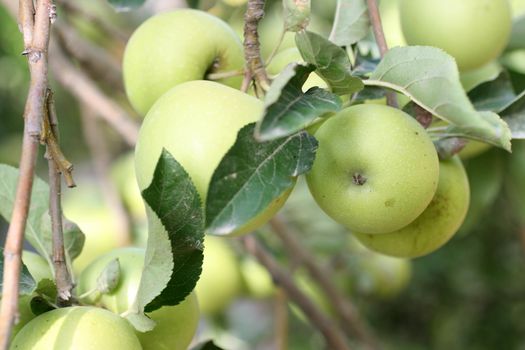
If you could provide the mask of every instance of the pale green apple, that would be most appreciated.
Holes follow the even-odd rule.
[[[111,312],[100,308],[79,306],[57,309],[44,313],[31,321],[17,334],[12,343],[10,349],[15,350],[92,350],[96,349],[119,350],[142,350],[141,345],[132,327],[126,320]]]
[[[276,76],[289,64],[294,62],[305,63],[299,51],[296,47],[292,47],[281,51],[277,54],[270,63],[267,68],[267,72],[272,76]],[[323,88],[327,88],[327,83],[314,72],[310,74],[310,75],[303,86],[303,92],[313,87],[317,86]]]
[[[202,313],[206,315],[211,315],[219,313],[229,306],[234,299],[242,293],[242,279],[239,267],[239,263],[232,249],[228,244],[227,239],[218,237],[206,236],[204,244],[204,258],[202,272],[195,289],[199,302]]]
[[[501,64],[496,61],[492,61],[485,65],[476,69],[465,72],[461,72],[460,76],[460,80],[465,91],[469,91],[481,84],[496,79],[502,70]]]
[[[73,269],[77,273],[84,269],[89,263],[98,257],[118,247],[118,242],[116,234],[119,229],[113,216],[112,211],[108,204],[104,200],[102,191],[99,185],[93,181],[77,180],[78,187],[72,190],[64,191],[62,204],[64,215],[70,220],[77,224],[85,235],[85,242],[81,254],[73,261]]]
[[[128,310],[133,304],[136,298],[141,278],[145,255],[145,250],[141,248],[128,247],[114,250],[93,262],[80,274],[77,287],[77,295],[92,292],[96,287],[98,278],[109,262],[119,259],[120,271],[119,282],[115,290],[107,294],[102,294],[94,291],[81,301],[95,305],[99,305],[116,313],[122,313]],[[168,349],[173,350],[186,350],[190,343],[196,331],[200,315],[196,294],[192,292],[184,301],[174,306],[164,306],[152,312],[147,315],[157,323],[154,329],[145,333],[136,332],[144,350]]]
[[[465,147],[459,152],[459,155],[461,159],[466,160],[480,155],[491,149],[491,145],[483,142],[471,140],[469,140]]]
[[[415,221],[395,232],[373,235],[357,232],[353,233],[364,245],[370,249],[383,254],[400,257],[412,258],[430,254],[448,242],[461,226],[468,210],[469,202],[469,187],[467,175],[460,159],[456,156],[449,160],[440,162],[440,171],[438,188],[433,199],[426,209]]]
[[[401,26],[400,15],[400,11],[399,6],[400,0],[384,0],[379,3],[379,8],[381,17],[381,21],[386,41],[389,48],[400,46],[406,46],[406,41],[404,38]]]
[[[514,50],[503,55],[501,59],[502,64],[511,70],[517,72],[521,74],[525,74],[525,49],[517,49],[519,50]]]
[[[242,260],[240,265],[240,269],[243,281],[244,288],[250,297],[259,299],[271,297],[275,291],[275,286],[270,274],[262,265],[252,258],[247,257]]]
[[[238,131],[247,124],[258,120],[264,110],[262,101],[232,88],[210,81],[191,81],[177,86],[164,95],[153,107],[145,118],[141,128],[135,151],[135,167],[139,187],[142,191],[149,186],[152,180],[155,167],[164,147],[183,166],[193,181],[203,203],[205,203],[209,184],[213,173],[225,154],[235,142]],[[250,232],[267,222],[284,203],[290,191],[286,192],[271,203],[266,210],[229,235],[237,235]],[[148,211],[149,220],[158,220],[155,215]]]
[[[135,220],[139,221],[146,220],[146,213],[144,203],[139,189],[136,182],[134,162],[134,152],[129,152],[119,157],[114,163],[111,168],[111,176],[116,185],[125,205],[129,210]]]
[[[511,31],[512,15],[509,0],[401,0],[401,20],[403,32],[407,43],[411,45],[422,45],[433,46],[443,49],[455,58],[460,70],[465,71],[475,69],[484,65],[498,57],[506,46]]]
[[[176,85],[188,81],[204,79],[208,73],[227,72],[243,69],[244,61],[241,42],[236,34],[225,22],[205,12],[188,9],[182,9],[153,16],[142,24],[134,33],[127,44],[123,60],[124,81],[128,97],[134,108],[144,116],[151,107],[163,94]],[[234,77],[221,79],[220,82],[238,88],[242,80],[242,75]]]
[[[433,144],[426,132],[417,121],[405,113],[392,107],[371,104],[353,106],[343,110],[323,123],[315,135],[319,142],[319,146],[313,168],[307,175],[307,180],[311,193],[320,207],[336,221],[353,231],[371,233],[382,233],[395,231],[407,225],[420,215],[430,202],[436,190],[439,176],[439,161]]]

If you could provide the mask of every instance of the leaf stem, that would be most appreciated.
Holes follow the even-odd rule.
[[[283,29],[280,34],[277,45],[274,48],[270,55],[267,59],[265,63],[265,67],[268,67],[271,63],[276,54],[278,53],[281,46],[283,42],[286,33],[286,29],[283,25]]]

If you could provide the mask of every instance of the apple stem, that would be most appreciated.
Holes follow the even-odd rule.
[[[268,67],[279,50],[283,42],[286,33],[286,29],[283,25],[283,29],[280,34],[277,45],[276,45],[265,63],[265,67]]]
[[[233,70],[235,71],[222,72],[210,73],[205,76],[206,80],[217,80],[229,78],[242,75],[244,74],[244,70]]]
[[[264,17],[265,11],[264,13],[265,0],[249,0],[244,18],[244,52],[246,63],[245,77],[242,86],[242,90],[247,92],[251,80],[254,79],[257,84],[263,91],[267,91],[270,85],[270,81],[267,75],[260,51],[260,46],[259,37],[257,29],[259,21]]]
[[[45,156],[48,160],[49,182],[50,189],[49,200],[49,214],[51,219],[52,235],[52,251],[54,272],[57,289],[57,304],[60,306],[70,306],[72,303],[72,292],[73,286],[71,275],[66,262],[66,256],[64,246],[63,225],[61,203],[61,174],[63,174],[69,187],[76,186],[71,176],[72,164],[66,161],[58,147],[58,121],[54,105],[53,94],[49,88],[46,95],[46,107],[44,112],[43,133],[42,141],[46,143],[46,152]],[[62,163],[66,162],[66,166]]]
[[[18,313],[18,301],[20,274],[22,265],[21,256],[27,219],[29,210],[42,123],[44,117],[45,97],[48,86],[48,74],[47,59],[51,22],[56,14],[51,0],[38,0],[35,8],[32,0],[19,0],[19,23],[23,34],[24,46],[24,53],[28,59],[31,77],[31,82],[26,102],[26,107],[24,113],[24,129],[19,177],[14,205],[6,240],[4,254],[3,293],[1,302],[0,319],[0,349],[8,349],[11,332]]]
[[[380,13],[378,7],[377,0],[367,0],[367,4],[369,17],[371,22],[374,34],[375,39],[380,51],[381,57],[385,57],[384,56],[388,50],[388,46],[385,37],[381,21]],[[397,108],[398,106],[397,99],[395,93],[387,90],[386,96],[388,105]]]
[[[269,272],[276,283],[285,290],[292,301],[299,307],[314,326],[318,328],[323,335],[329,349],[338,350],[349,350],[345,336],[340,330],[338,326],[333,323],[331,319],[324,314],[319,309],[298,287],[290,277],[289,272],[280,267],[276,260],[268,253],[253,235],[248,235],[242,239],[245,247],[248,252],[257,258],[257,259]]]

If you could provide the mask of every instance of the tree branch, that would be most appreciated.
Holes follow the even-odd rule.
[[[371,21],[375,39],[380,51],[381,57],[385,55],[388,50],[388,45],[387,45],[381,21],[377,0],[367,0],[367,4],[370,21]],[[397,108],[398,105],[396,96],[394,92],[388,91],[386,95],[388,105]]]
[[[270,272],[275,282],[285,290],[290,298],[304,313],[311,323],[319,329],[325,338],[328,348],[334,350],[349,350],[344,336],[336,325],[320,311],[316,305],[298,288],[287,272],[282,269],[271,255],[267,253],[263,247],[258,243],[255,237],[250,235],[243,238],[244,245],[247,251],[257,258],[260,263]]]
[[[356,309],[338,290],[332,282],[331,277],[331,273],[317,264],[316,259],[307,249],[303,247],[296,237],[297,236],[289,226],[278,217],[274,217],[270,222],[271,227],[283,242],[285,247],[291,252],[292,256],[296,256],[299,260],[306,268],[308,272],[317,282],[332,304],[334,311],[338,314],[343,328],[348,330],[365,344],[367,349],[377,349],[377,342],[371,334],[368,328],[361,319]]]
[[[48,83],[47,57],[51,18],[54,13],[54,6],[51,0],[38,0],[34,20],[34,28],[31,24],[32,10],[33,5],[32,0],[20,0],[20,15],[19,19],[23,33],[25,48],[24,52],[28,58],[31,76],[31,81],[24,113],[24,131],[19,180],[17,186],[15,202],[5,245],[4,256],[4,268],[3,291],[0,314],[0,349],[7,349],[12,328],[18,313],[18,297],[21,266],[21,254],[30,201],[42,122],[44,113],[45,99]]]
[[[270,81],[267,75],[261,55],[259,37],[257,29],[259,21],[264,17],[264,12],[265,0],[248,0],[247,9],[244,18],[244,52],[246,63],[245,77],[242,86],[242,91],[247,91],[251,80],[255,79],[256,83],[265,91],[269,90]]]

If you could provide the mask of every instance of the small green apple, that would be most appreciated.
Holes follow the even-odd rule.
[[[439,161],[433,144],[426,132],[417,121],[405,113],[392,107],[371,104],[353,106],[343,110],[323,123],[315,135],[319,142],[319,146],[313,168],[307,175],[308,186],[314,198],[320,207],[336,221],[353,231],[371,233],[383,233],[398,230],[414,220],[429,204],[436,190],[439,176]]]
[[[210,81],[192,81],[178,85],[160,98],[147,115],[141,127],[135,151],[135,167],[139,187],[142,191],[149,186],[152,180],[155,167],[164,147],[182,165],[191,178],[204,204],[205,203],[209,184],[213,173],[225,154],[235,142],[238,131],[247,124],[258,120],[264,110],[262,101],[232,88]],[[267,222],[284,203],[290,191],[289,190],[269,205],[267,209],[246,224],[229,235],[237,235],[250,232]],[[148,210],[148,220],[157,222],[158,218]]]
[[[460,70],[465,71],[478,68],[497,58],[505,47],[510,36],[512,19],[511,9],[508,0],[401,0],[401,20],[404,36],[409,45],[424,45],[433,46],[443,49],[455,58]]]
[[[90,307],[69,307],[50,311],[40,315],[27,324],[17,335],[12,342],[10,349],[25,350],[91,350],[95,349],[120,350],[142,350],[141,345],[132,327],[126,320],[111,312],[100,308]]]
[[[364,233],[354,232],[355,237],[367,247],[373,251],[392,256],[410,258],[426,255],[436,250],[448,242],[461,226],[468,210],[469,200],[469,185],[466,173],[460,159],[456,156],[449,160],[440,162],[440,171],[438,188],[431,202],[422,214],[413,222],[397,231],[383,234],[372,235]]]
[[[145,115],[158,98],[174,86],[187,81],[204,79],[208,73],[217,72],[228,72],[242,69],[244,64],[241,42],[237,35],[225,22],[205,12],[188,9],[182,9],[153,16],[142,24],[134,33],[127,44],[123,60],[123,70],[125,87],[129,100],[138,112]],[[239,87],[243,76],[221,79],[222,83],[235,87]]]
[[[128,310],[133,304],[136,298],[141,278],[145,255],[145,250],[141,248],[128,247],[114,250],[94,261],[80,274],[77,287],[77,294],[80,295],[92,291],[96,288],[98,278],[109,262],[115,259],[119,259],[120,269],[120,278],[116,289],[109,293],[103,294],[96,292],[90,294],[82,301],[92,304],[100,305],[116,313],[122,313]],[[168,349],[173,350],[186,350],[196,331],[200,315],[198,303],[195,293],[191,293],[184,301],[174,306],[165,306],[147,314],[152,319],[158,323],[152,331],[144,333],[136,332],[144,350]]]
[[[465,91],[469,91],[481,84],[496,79],[502,70],[502,66],[497,61],[493,61],[479,68],[465,72],[460,72],[460,80]]]
[[[244,287],[249,296],[259,299],[267,298],[273,295],[275,291],[275,286],[269,272],[253,258],[245,257],[240,264],[240,269]]]
[[[242,292],[242,279],[237,259],[232,249],[228,244],[225,238],[206,236],[204,243],[204,258],[201,276],[195,288],[202,313],[206,315],[211,315],[219,313],[227,307]]]

